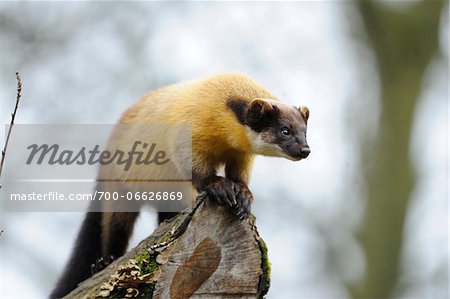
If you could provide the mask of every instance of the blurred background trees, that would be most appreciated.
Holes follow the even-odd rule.
[[[413,167],[414,160],[422,157],[410,157],[411,135],[415,113],[423,82],[424,75],[433,58],[439,54],[439,31],[444,1],[428,1],[424,0],[403,4],[405,7],[396,8],[387,2],[369,1],[357,1],[356,3],[366,29],[369,44],[373,50],[380,79],[380,115],[376,134],[373,139],[363,144],[363,171],[367,184],[367,205],[361,230],[359,235],[366,258],[366,272],[360,284],[352,289],[354,298],[388,298],[398,295],[394,292],[399,279],[400,256],[402,248],[405,218],[416,179]]]
[[[9,123],[9,110],[15,98],[15,71],[20,71],[24,82],[24,92],[16,123],[115,123],[124,109],[147,91],[169,83],[194,79],[218,72],[231,71],[248,74],[289,104],[309,106],[311,113],[308,135],[312,155],[300,163],[258,157],[250,186],[255,196],[254,210],[260,231],[267,243],[272,264],[272,285],[267,298],[448,298],[447,194],[448,178],[447,116],[448,102],[448,1],[418,1],[359,1],[199,3],[195,2],[69,2],[0,2],[0,96],[2,101],[1,124]],[[65,263],[83,215],[79,213],[12,213],[1,211],[0,228],[4,230],[0,240],[1,296],[45,298]],[[134,245],[152,231],[156,222],[152,213],[141,215],[134,238]]]

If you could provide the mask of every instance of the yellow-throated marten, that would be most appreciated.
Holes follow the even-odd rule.
[[[296,108],[279,102],[274,96],[254,81],[244,76],[232,74],[223,74],[193,82],[172,85],[152,92],[143,97],[123,114],[119,123],[128,124],[141,124],[146,123],[175,124],[179,123],[190,124],[192,128],[192,184],[195,189],[207,192],[209,199],[228,207],[238,218],[243,219],[248,216],[253,198],[248,186],[249,177],[255,155],[282,157],[296,161],[307,157],[311,151],[306,140],[307,121],[309,116],[309,110],[305,107]],[[117,258],[125,252],[138,213],[110,213],[88,212],[79,233],[72,256],[59,282],[50,297],[59,298],[67,294],[76,287],[79,282],[91,276],[91,266],[102,259]],[[175,213],[158,213],[159,222],[172,217]],[[219,166],[225,166],[225,177],[218,176],[216,172]],[[179,151],[179,155],[183,155],[183,151]]]

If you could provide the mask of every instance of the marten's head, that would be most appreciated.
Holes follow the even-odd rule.
[[[306,107],[292,107],[274,100],[257,98],[248,103],[243,107],[241,101],[239,108],[237,101],[233,104],[229,102],[230,108],[234,111],[238,118],[247,128],[248,135],[255,153],[268,156],[282,157],[296,161],[306,158],[311,153],[306,139],[307,123],[309,116],[309,109]]]

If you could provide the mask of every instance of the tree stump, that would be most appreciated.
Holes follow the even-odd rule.
[[[266,247],[255,226],[255,218],[251,215],[248,220],[240,221],[225,209],[208,201],[204,194],[200,194],[192,208],[184,211],[169,221],[165,222],[135,248],[97,274],[83,282],[65,298],[153,298],[157,299],[210,298],[261,298],[268,292],[270,269]]]

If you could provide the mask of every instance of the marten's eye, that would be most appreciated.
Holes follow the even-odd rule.
[[[281,134],[284,136],[289,136],[290,134],[290,132],[288,128],[285,127],[281,129]]]

